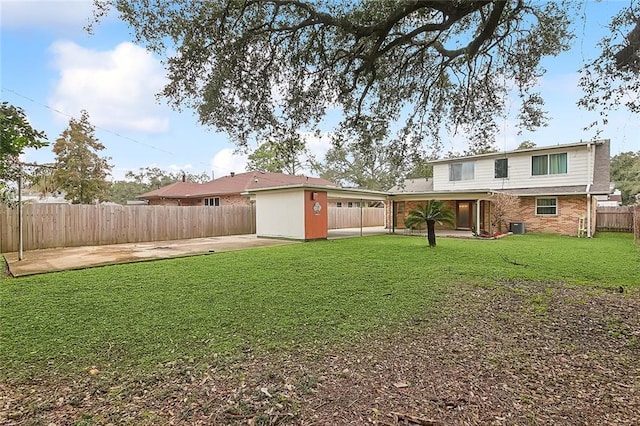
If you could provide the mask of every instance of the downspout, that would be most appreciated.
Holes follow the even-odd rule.
[[[394,234],[395,234],[395,226],[396,208],[396,204],[395,200],[392,200],[391,205],[391,233]]]
[[[479,235],[481,227],[480,224],[480,211],[481,201],[482,200],[478,199],[476,201],[476,217],[475,232]]]
[[[590,143],[587,144],[588,158],[588,178],[586,190],[587,202],[587,224],[586,222],[587,230],[587,238],[591,238],[591,223],[592,219],[591,208],[591,199],[590,188],[593,182],[594,178],[593,174],[595,169],[593,162],[593,145]]]
[[[360,199],[360,235],[362,238],[363,234],[363,201],[364,200]]]
[[[591,199],[590,188],[591,184],[588,184],[586,189],[587,195],[587,224],[586,222],[587,230],[587,238],[591,238],[592,237],[591,232],[591,222],[592,218],[591,211]]]

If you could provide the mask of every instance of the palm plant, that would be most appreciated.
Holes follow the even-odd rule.
[[[435,247],[436,245],[435,223],[441,224],[446,224],[455,225],[455,215],[449,210],[447,210],[442,202],[438,200],[430,200],[426,206],[417,205],[416,209],[409,211],[407,216],[404,221],[405,226],[411,228],[415,227],[420,224],[425,223],[427,231],[426,236],[430,247]]]

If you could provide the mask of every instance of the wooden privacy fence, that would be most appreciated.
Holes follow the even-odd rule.
[[[633,214],[634,206],[621,206],[619,207],[598,207],[596,214],[596,231],[602,231],[633,232]]]
[[[634,233],[634,240],[638,243],[640,244],[640,205],[636,205],[634,211],[633,223]]]
[[[255,213],[252,206],[149,206],[38,204],[28,204],[23,206],[23,249],[28,250],[47,248],[127,243],[196,238],[228,235],[247,234],[255,232]],[[18,209],[0,205],[0,252],[13,252],[18,250]]]
[[[329,229],[334,229],[360,227],[361,225],[361,216],[362,218],[362,226],[366,227],[373,226],[379,226],[384,225],[385,208],[374,208],[368,207],[362,208],[330,207],[328,209],[328,219]]]

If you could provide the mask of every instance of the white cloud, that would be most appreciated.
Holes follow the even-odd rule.
[[[88,110],[91,123],[98,127],[113,131],[123,130],[156,133],[166,132],[169,126],[166,109],[157,103],[155,96],[165,84],[164,70],[159,61],[144,49],[131,43],[121,43],[112,50],[100,51],[84,48],[72,42],[55,42],[50,48],[55,58],[54,65],[60,72],[60,77],[49,100],[50,106],[66,114],[77,117],[82,109]]]
[[[174,171],[187,171],[193,169],[193,166],[194,165],[190,164],[179,165],[172,164],[168,166],[169,170]]]
[[[84,27],[88,24],[93,13],[93,3],[89,0],[68,0],[64,1],[56,0],[0,0],[0,21],[2,28],[12,30],[43,28],[54,31],[58,33],[82,31]]]
[[[232,172],[240,173],[246,171],[247,157],[248,156],[235,153],[233,149],[225,148],[218,152],[211,160],[211,167],[214,172],[215,179],[229,174]]]
[[[301,134],[307,144],[306,143],[307,148],[312,155],[319,161],[323,161],[325,156],[327,152],[331,147],[331,140],[332,132],[321,132],[317,134],[313,132],[302,132]]]

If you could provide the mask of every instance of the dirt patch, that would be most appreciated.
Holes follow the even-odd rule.
[[[459,285],[438,313],[413,321],[397,331],[365,339],[345,348],[255,357],[248,351],[241,361],[203,369],[192,359],[174,367],[169,374],[140,381],[89,374],[80,380],[0,386],[0,418],[9,424],[206,424],[313,424],[452,425],[475,424],[640,424],[640,297],[611,290],[566,287],[558,284],[505,281],[488,288]]]

